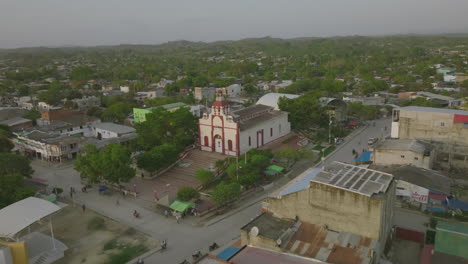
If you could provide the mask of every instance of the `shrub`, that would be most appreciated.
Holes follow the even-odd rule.
[[[219,206],[225,205],[227,203],[239,197],[241,192],[241,188],[240,184],[236,182],[233,182],[229,184],[221,183],[217,185],[211,197],[214,202]]]
[[[109,256],[109,261],[106,263],[113,264],[124,264],[136,257],[142,254],[148,250],[145,246],[141,245],[134,245],[136,246],[132,246],[126,247],[120,252]]]
[[[116,239],[112,239],[108,241],[104,244],[103,249],[104,251],[109,250],[115,249],[119,247],[119,245]]]
[[[184,186],[179,189],[177,193],[177,198],[182,201],[189,201],[192,199],[201,197],[198,191],[191,187]]]
[[[213,172],[203,169],[197,169],[195,173],[195,177],[201,184],[205,186],[213,182],[214,181],[214,177]]]
[[[89,221],[87,226],[88,230],[100,230],[105,229],[105,220],[102,218],[96,216]]]

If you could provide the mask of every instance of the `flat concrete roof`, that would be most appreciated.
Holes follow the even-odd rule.
[[[238,253],[232,257],[229,261],[233,263],[250,264],[270,264],[274,263],[289,264],[307,264],[324,263],[321,261],[287,253],[280,252],[262,248],[251,246],[247,246]]]
[[[283,219],[277,218],[269,213],[263,213],[257,217],[246,225],[241,228],[243,230],[249,232],[251,231],[253,227],[257,227],[259,232],[258,231],[258,236],[261,236],[272,239],[276,241],[281,235],[294,226],[295,222]]]
[[[97,123],[92,125],[92,127],[98,128],[104,130],[114,132],[118,134],[126,134],[135,132],[136,130],[132,127],[122,125],[109,122],[106,122],[102,123]]]
[[[324,184],[365,195],[370,197],[374,194],[385,193],[393,179],[392,175],[387,173],[369,169],[345,163],[335,161],[317,174],[311,181]]]
[[[397,140],[386,140],[378,142],[373,148],[376,150],[400,150],[411,151],[417,153],[423,154],[428,151],[430,151],[433,149],[432,147],[429,143],[425,143],[421,141],[412,139],[399,139]]]

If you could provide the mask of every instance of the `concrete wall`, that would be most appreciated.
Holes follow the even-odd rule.
[[[416,111],[400,110],[399,129],[399,133],[398,137],[401,139],[411,139],[444,140],[457,142],[465,144],[468,144],[468,128],[465,128],[463,123],[453,123],[453,114],[444,113],[430,112]]]
[[[272,239],[267,238],[260,235],[254,237],[250,236],[249,232],[245,231],[247,230],[240,230],[241,238],[241,244],[242,246],[247,245],[255,246],[281,252],[282,251],[284,251],[279,247],[278,247],[276,243],[277,242]]]
[[[13,263],[16,264],[28,264],[29,259],[28,257],[27,250],[25,242],[13,242],[11,243],[0,241],[0,245],[6,246],[10,248],[11,254],[13,258]]]
[[[374,165],[411,165],[422,168],[431,169],[432,167],[432,156],[425,156],[422,154],[410,151],[394,150],[384,150],[374,149],[373,156],[372,154],[373,160]]]
[[[390,187],[387,193],[383,199],[378,199],[319,183],[311,182],[311,188],[284,196],[279,199],[273,198],[269,198],[269,210],[276,216],[282,218],[289,218],[293,219],[298,216],[299,220],[322,226],[327,225],[329,229],[341,232],[350,232],[378,240],[387,238],[382,229],[387,230],[391,227],[392,208],[390,204],[386,203],[384,199],[391,199],[394,194],[394,186]]]

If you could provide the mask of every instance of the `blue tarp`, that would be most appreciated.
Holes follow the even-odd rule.
[[[296,182],[282,190],[279,194],[279,196],[283,196],[287,194],[293,193],[308,188],[309,185],[311,180],[322,170],[321,168],[318,168],[314,169],[309,173],[305,175],[301,178],[296,181]]]
[[[233,247],[228,247],[216,256],[217,257],[226,261],[230,259],[233,255],[237,253],[241,248]]]
[[[369,162],[371,161],[371,157],[372,151],[369,151],[365,152],[360,156],[356,159],[354,160],[357,162]]]
[[[434,207],[426,206],[426,210],[428,211],[437,212],[446,212],[446,209],[442,208]]]
[[[448,205],[449,208],[454,209],[459,209],[463,211],[468,211],[468,203],[462,201],[456,200],[449,200]]]

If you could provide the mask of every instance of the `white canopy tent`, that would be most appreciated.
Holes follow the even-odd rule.
[[[55,204],[45,200],[33,197],[29,197],[8,206],[0,210],[0,237],[9,238],[13,239],[19,232],[45,217],[60,210],[61,208]]]

